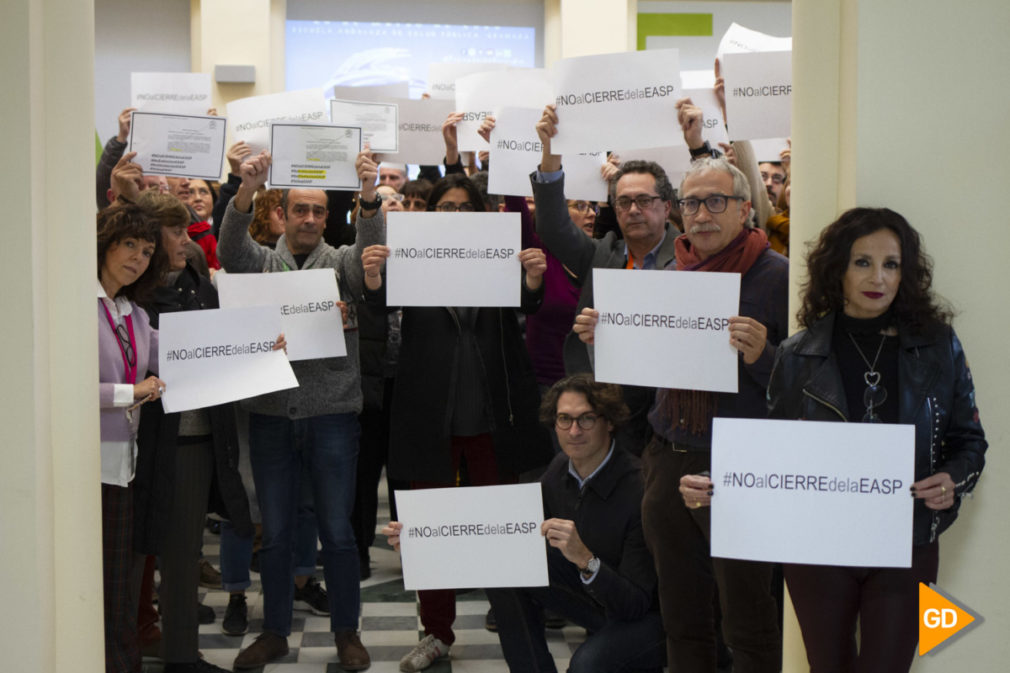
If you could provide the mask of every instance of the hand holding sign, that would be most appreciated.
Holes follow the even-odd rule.
[[[370,290],[375,291],[381,288],[382,284],[382,280],[381,271],[391,251],[389,247],[384,245],[373,245],[365,248],[362,252],[362,262],[364,273],[365,285]]]
[[[584,568],[594,556],[582,541],[574,522],[570,520],[556,518],[552,518],[543,522],[541,526],[541,532],[551,546],[559,550],[566,559],[580,568]]]
[[[447,166],[455,164],[459,159],[457,125],[463,118],[463,113],[459,112],[451,112],[443,123],[441,128],[446,150],[445,157],[445,162]]]
[[[519,252],[519,259],[525,271],[526,278],[525,281],[527,288],[532,291],[536,291],[541,287],[543,280],[543,275],[547,269],[546,257],[544,251],[538,248],[527,248]]]
[[[239,176],[241,164],[252,154],[252,150],[244,140],[241,140],[232,144],[228,149],[226,153],[226,157],[228,161],[231,173]]]
[[[949,473],[945,472],[939,472],[912,484],[912,493],[914,498],[923,499],[926,507],[933,510],[944,510],[953,506],[956,500],[955,493],[955,485]]]
[[[110,178],[110,185],[115,195],[121,195],[130,202],[136,202],[143,188],[143,171],[139,164],[133,162],[137,152],[128,152],[119,160],[112,170]]]
[[[730,343],[741,352],[745,363],[749,365],[754,364],[764,351],[767,339],[767,329],[763,324],[752,318],[741,316],[732,316],[729,320]]]
[[[356,158],[355,166],[361,185],[360,197],[362,201],[367,201],[374,202],[375,192],[375,187],[378,174],[378,167],[374,156],[371,152],[370,147],[366,144],[363,149]],[[362,214],[375,212],[371,210],[366,211],[363,209]]]
[[[693,150],[702,147],[703,143],[702,133],[703,113],[701,108],[693,104],[691,98],[682,98],[677,101],[675,105],[677,112],[678,121],[683,131],[685,141],[689,149]]]
[[[589,345],[594,344],[595,330],[599,317],[599,312],[591,307],[587,307],[582,309],[581,313],[575,317],[575,322],[573,326],[573,332],[575,332],[580,340]]]
[[[704,474],[698,474],[696,475],[685,475],[681,477],[679,484],[679,490],[686,506],[691,509],[695,509],[710,506],[713,493],[713,484],[709,476]]]
[[[118,118],[118,127],[117,140],[121,143],[125,143],[129,137],[132,118],[132,112],[136,111],[137,108],[133,107],[128,107],[121,112]]]
[[[548,172],[560,170],[561,166],[561,155],[551,154],[551,140],[557,133],[557,128],[558,120],[555,105],[547,105],[544,109],[541,119],[535,126],[543,147],[543,155],[540,170],[544,172]]]
[[[387,525],[382,528],[380,532],[387,537],[387,543],[398,552],[400,551],[400,534],[404,525],[396,521],[390,521]]]
[[[262,150],[259,154],[243,162],[240,167],[241,182],[233,201],[235,209],[243,213],[250,213],[252,206],[253,198],[258,189],[266,184],[271,162],[271,156],[268,150]]]
[[[481,124],[477,132],[480,137],[490,144],[490,136],[496,124],[496,118],[492,115],[487,115]]]

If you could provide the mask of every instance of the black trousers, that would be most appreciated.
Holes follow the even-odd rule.
[[[656,564],[661,611],[666,635],[670,670],[680,673],[714,673],[716,669],[716,627],[713,603],[717,586],[726,643],[733,651],[735,673],[779,673],[782,653],[777,604],[771,593],[772,564],[710,557],[710,508],[687,509],[678,490],[681,476],[710,470],[710,453],[677,451],[664,441],[654,437],[642,455],[645,488],[642,516],[646,541]]]

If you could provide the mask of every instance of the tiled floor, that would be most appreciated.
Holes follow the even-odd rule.
[[[380,534],[371,552],[372,577],[361,584],[362,592],[361,638],[372,659],[371,673],[393,673],[399,671],[398,662],[418,641],[421,634],[415,594],[403,590],[399,555],[385,544],[385,538]],[[428,669],[432,673],[501,673],[507,670],[496,634],[486,631],[483,624],[488,604],[482,592],[476,591],[460,595],[457,600],[457,617],[454,627],[457,639],[451,650],[449,659],[437,663]],[[263,673],[340,673],[328,618],[315,616],[308,612],[295,611],[293,631],[289,638],[290,654],[279,662],[267,665]],[[242,637],[226,636],[221,631],[221,624],[229,594],[219,590],[201,590],[202,601],[215,609],[216,623],[200,626],[200,648],[206,660],[229,670],[239,650],[253,641],[260,631],[262,623],[262,597],[258,575],[253,574],[253,585],[247,593],[251,631]],[[548,632],[549,644],[559,670],[566,670],[571,653],[584,639],[585,633],[582,628],[570,626],[562,630]],[[215,567],[219,567],[219,538],[207,532],[203,552]],[[380,488],[380,508],[378,520],[383,523],[389,518],[384,483]],[[149,659],[145,664],[145,673],[160,673],[161,665]],[[316,576],[322,581],[321,567]]]

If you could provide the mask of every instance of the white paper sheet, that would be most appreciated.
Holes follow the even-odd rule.
[[[690,166],[691,156],[685,144],[672,147],[662,147],[628,150],[616,150],[622,163],[632,160],[652,161],[658,163],[665,171],[669,180],[675,189],[679,188],[680,181]]]
[[[143,111],[169,113],[188,115],[206,115],[209,108],[213,107],[211,93],[211,79],[208,73],[133,72],[131,76],[131,106]]]
[[[775,37],[742,26],[734,22],[722,37],[717,52],[717,57],[721,62],[726,54],[757,52],[780,51],[790,51],[792,47],[791,37]]]
[[[729,139],[718,101],[714,92],[711,88],[703,88],[699,89],[685,89],[683,93],[685,97],[691,98],[693,104],[701,108],[703,113],[703,129],[702,133],[704,140],[708,141],[712,148],[719,149],[718,143],[728,143]]]
[[[336,303],[340,298],[335,273],[330,269],[310,269],[281,273],[220,273],[216,278],[221,306],[225,308],[252,306],[271,306],[281,315],[281,325],[287,342],[288,360],[293,361],[333,357],[345,357],[347,353],[340,308]]]
[[[165,411],[170,413],[212,406],[299,386],[283,350],[270,350],[281,331],[280,315],[274,307],[254,307],[176,312],[161,314],[159,329],[159,375],[167,387],[162,399]]]
[[[321,89],[307,89],[238,99],[227,104],[227,112],[232,133],[232,142],[246,141],[252,151],[252,156],[269,147],[270,141],[270,126],[271,122],[325,123],[328,118],[328,107]]]
[[[391,84],[368,86],[335,86],[327,90],[327,94],[334,99],[379,102],[389,102],[396,98],[409,98],[409,83],[405,80]]]
[[[193,116],[143,112],[137,111],[132,114],[131,126],[127,152],[138,152],[134,160],[146,174],[219,180],[225,149],[226,118],[213,116]]]
[[[729,343],[728,319],[739,312],[740,273],[653,271],[593,268],[593,285],[595,308],[601,313],[595,332],[595,374],[598,381],[646,386],[735,393],[738,389],[738,352]]]
[[[711,541],[711,556],[779,562],[852,566],[911,567],[913,502],[908,489],[914,480],[914,425],[734,419],[715,418],[713,427]]]
[[[521,247],[520,215],[516,213],[419,213],[389,212],[387,216],[387,244],[393,251],[386,264],[387,304],[391,306],[486,306],[519,307],[520,301],[521,265],[517,257]]]
[[[454,100],[420,100],[398,99],[394,101],[398,106],[399,116],[399,151],[395,153],[383,153],[379,160],[402,163],[428,165],[441,165],[445,154],[445,146],[441,128],[444,121],[453,110]]]
[[[486,115],[498,115],[501,108],[510,107],[535,109],[538,113],[538,119],[545,106],[553,101],[554,97],[546,69],[521,69],[513,68],[507,70],[477,73],[459,78],[456,83],[456,111],[464,113],[464,119],[456,124],[459,151],[481,151],[489,149],[489,145],[477,133]]]
[[[304,125],[274,122],[271,126],[271,150],[272,162],[269,170],[268,183],[271,188],[310,188],[340,190],[359,190],[361,186],[355,165],[357,155],[362,149],[362,131],[360,127],[353,127],[330,125]]]
[[[791,135],[791,105],[792,83],[791,51],[731,54],[725,55],[725,87],[729,136],[735,140],[744,140],[787,137]]]
[[[468,588],[547,586],[546,542],[539,531],[544,519],[541,486],[537,483],[515,485],[395,491],[398,516],[404,527],[400,537],[404,588],[410,590]]]
[[[535,129],[535,125],[542,115],[542,110],[511,107],[505,107],[496,115],[496,124],[491,134],[490,165],[488,172],[488,193],[515,196],[533,196],[529,176],[532,171],[536,170],[542,157],[542,144]]]
[[[457,79],[473,73],[486,72],[505,69],[507,65],[499,63],[478,63],[438,62],[428,64],[428,92],[432,99],[455,101],[455,83]]]
[[[683,145],[683,136],[676,117],[675,102],[681,95],[678,50],[666,49],[578,57],[559,60],[551,70],[559,121],[557,134],[552,140],[552,151],[556,154],[566,155],[570,153],[604,151],[619,147],[630,148]]]
[[[361,127],[363,136],[363,143],[368,144],[372,152],[398,152],[398,106],[394,103],[387,103],[347,100],[330,100],[330,120],[333,125]]]

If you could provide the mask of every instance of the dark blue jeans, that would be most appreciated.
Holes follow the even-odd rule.
[[[555,673],[557,669],[546,643],[543,610],[548,609],[587,629],[590,635],[571,657],[568,673],[610,673],[660,671],[665,662],[666,641],[659,612],[651,612],[636,621],[621,621],[608,618],[603,608],[585,592],[578,569],[556,549],[550,547],[548,555],[549,587],[485,589],[497,621],[499,639],[510,670],[534,673]]]
[[[356,414],[331,414],[296,420],[252,413],[250,417],[250,457],[263,525],[263,545],[260,553],[261,573],[264,597],[264,630],[283,636],[290,635],[292,616],[294,561],[304,469],[311,484],[331,614],[331,631],[357,629],[360,606],[357,553],[350,517],[354,496],[359,427]]]

